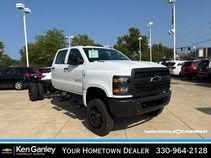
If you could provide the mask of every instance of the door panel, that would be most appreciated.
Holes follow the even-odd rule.
[[[66,88],[65,86],[67,92],[68,91],[73,93],[82,94],[82,77],[83,65],[68,65],[67,68],[68,68],[66,72],[65,70],[65,74],[64,77],[65,75]]]
[[[69,65],[65,68],[67,68],[64,74],[65,78],[66,86],[67,91],[74,93],[80,94],[81,96],[82,92],[82,75],[83,67],[84,65],[82,64],[83,62],[83,59],[79,50],[77,49],[71,49],[69,54],[68,61]],[[73,63],[77,60],[78,60],[82,61],[82,63],[80,64],[75,64]]]
[[[67,67],[67,63],[66,65],[65,62],[67,54],[68,49],[64,49],[66,50],[61,50],[57,53],[56,58],[52,66],[52,73],[51,71],[52,77],[52,83],[54,87],[60,90],[65,90],[65,86],[66,86],[64,83],[64,68]]]

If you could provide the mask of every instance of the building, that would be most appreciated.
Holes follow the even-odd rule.
[[[208,48],[198,48],[197,51],[197,56],[200,58],[210,58],[211,56],[211,47],[206,47]]]

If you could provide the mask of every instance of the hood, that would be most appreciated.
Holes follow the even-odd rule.
[[[87,69],[91,70],[108,71],[113,71],[125,73],[131,74],[131,70],[137,68],[142,68],[159,67],[161,68],[166,66],[152,62],[139,61],[123,60],[114,60],[112,61],[99,61],[91,62],[87,64]]]

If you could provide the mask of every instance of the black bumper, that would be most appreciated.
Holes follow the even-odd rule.
[[[146,113],[152,111],[159,109],[163,107],[169,103],[171,96],[171,90],[170,92],[156,96],[149,97],[145,98],[129,98],[125,99],[119,98],[118,99],[114,98],[109,98],[108,103],[109,101],[109,109],[112,116],[122,117],[126,117],[133,116]]]

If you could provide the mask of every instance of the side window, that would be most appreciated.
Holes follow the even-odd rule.
[[[4,70],[3,68],[2,74],[5,75],[9,75],[10,73],[10,69],[9,68],[5,68]]]
[[[15,74],[15,68],[10,68],[10,74]]]
[[[58,52],[55,63],[58,64],[64,64],[66,55],[67,54],[67,50],[62,50]]]
[[[76,59],[79,60],[82,64],[84,62],[83,59],[83,58],[79,50],[77,49],[71,49],[70,52],[68,59],[68,63],[74,65],[74,62],[77,62],[75,61]]]

